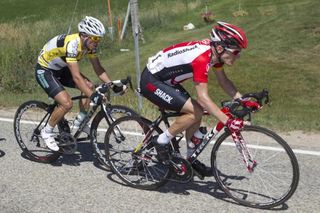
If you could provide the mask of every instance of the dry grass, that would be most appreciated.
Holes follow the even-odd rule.
[[[319,1],[313,0],[303,0],[299,1],[291,0],[281,1],[275,0],[263,1],[241,0],[243,11],[248,12],[247,16],[238,15],[234,17],[232,12],[240,10],[234,0],[210,1],[208,10],[214,12],[216,18],[238,24],[247,31],[249,40],[249,48],[241,54],[241,59],[232,67],[225,67],[228,75],[242,92],[258,91],[264,87],[269,88],[273,103],[272,107],[255,118],[258,123],[284,130],[300,129],[307,130],[320,130],[319,115],[320,96],[316,94],[319,89],[320,74],[319,70],[320,64],[319,56],[320,50]],[[139,11],[141,23],[147,43],[140,45],[141,68],[142,70],[148,57],[164,47],[174,43],[207,37],[209,28],[199,25],[201,9],[205,1],[195,0],[164,1],[160,0],[148,1],[148,5]],[[1,81],[20,67],[27,67],[22,63],[32,58],[36,58],[37,52],[31,54],[23,49],[38,51],[47,40],[58,33],[63,33],[69,23],[62,23],[53,16],[42,21],[14,24],[0,24],[0,37],[2,52],[0,62],[0,91],[1,89]],[[135,80],[135,60],[132,42],[130,22],[127,28],[128,40],[117,46],[107,39],[107,46],[102,50],[101,61],[114,79],[122,78],[130,74]],[[12,99],[12,90],[3,89],[0,98],[0,104],[10,106],[17,105],[23,99],[31,99],[31,95],[37,98],[46,98],[42,91],[34,90],[33,94],[25,93]],[[226,96],[219,88],[214,77],[210,81],[210,94],[217,103]],[[132,92],[125,98],[117,98],[115,102],[137,108],[136,97]],[[187,20],[191,20],[197,28],[191,32],[182,30],[174,27],[183,25]],[[144,100],[143,114],[148,116],[154,114],[154,106]],[[81,69],[90,73],[89,78],[95,80],[94,75],[89,65],[82,62]],[[10,61],[10,55],[16,55],[20,53],[26,57],[15,61]],[[112,15],[120,15],[124,17],[127,4]],[[130,48],[130,52],[120,53],[119,48]],[[27,72],[33,68],[28,68],[15,75]],[[61,17],[69,17],[61,9]],[[13,68],[9,66],[11,62],[17,66]],[[58,8],[54,16],[59,16]],[[105,13],[101,19],[107,20]],[[185,86],[191,88],[191,82]],[[76,21],[81,15],[74,17]]]
[[[26,23],[12,24],[14,23],[1,23],[0,26],[0,37],[1,41],[14,42],[10,44],[16,46],[20,47],[26,44],[26,42],[35,43],[37,43],[37,39],[34,38],[39,38],[43,37],[53,24],[50,21],[46,20],[43,21],[38,21],[34,23],[30,24]]]

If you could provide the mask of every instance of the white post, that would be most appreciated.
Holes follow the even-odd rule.
[[[130,2],[128,3],[127,12],[125,18],[124,24],[122,30],[120,38],[120,40],[123,40],[124,35],[126,28],[130,12]]]
[[[139,88],[140,84],[140,73],[141,75],[140,66],[139,45],[139,41],[140,25],[138,15],[138,0],[130,0],[131,19],[132,21],[132,28],[134,40],[135,51],[136,71],[137,85]],[[138,106],[139,112],[142,108],[142,99],[140,95],[138,95]]]

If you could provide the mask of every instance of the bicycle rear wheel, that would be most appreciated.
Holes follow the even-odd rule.
[[[227,131],[218,138],[212,150],[211,163],[216,180],[225,193],[233,199],[241,204],[257,208],[271,208],[282,204],[292,196],[298,186],[299,178],[299,168],[297,160],[292,150],[286,142],[279,136],[275,133],[265,128],[254,126],[246,126],[241,134],[253,159],[257,163],[253,163],[254,167],[253,171],[248,170],[242,156],[236,147],[230,134]]]
[[[99,111],[97,115],[94,118],[91,125],[91,131],[90,135],[91,135],[90,139],[95,155],[95,156],[99,162],[100,163],[104,166],[108,168],[108,164],[106,160],[105,153],[104,143],[107,130],[112,123],[119,118],[125,116],[133,116],[138,114],[133,110],[132,109],[125,106],[117,105],[111,105],[107,107],[107,115],[103,110]]]
[[[44,126],[49,116],[47,111],[48,105],[45,103],[38,101],[28,101],[21,105],[17,110],[14,119],[14,131],[16,139],[20,147],[27,157],[31,160],[38,162],[46,163],[50,163],[58,159],[62,154],[58,152],[54,152],[47,148],[43,140],[40,135],[40,131]],[[53,132],[59,132],[57,126]]]
[[[130,186],[141,189],[155,189],[165,184],[168,180],[171,174],[171,167],[160,162],[157,158],[157,154],[154,147],[150,144],[148,145],[152,136],[160,134],[163,131],[159,128],[157,128],[152,132],[149,131],[151,122],[140,117],[128,116],[127,117],[123,117],[115,121],[110,127],[107,132],[105,140],[106,156],[111,168],[120,179]],[[147,140],[147,144],[143,142]]]

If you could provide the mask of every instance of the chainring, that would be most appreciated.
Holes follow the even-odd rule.
[[[175,181],[186,183],[191,181],[193,177],[193,170],[190,162],[187,160],[181,157],[176,156],[172,156],[171,161],[170,159],[170,164],[172,167],[174,175],[176,176]]]
[[[64,154],[74,154],[77,149],[77,142],[75,138],[71,134],[66,132],[63,132],[58,136],[57,141],[59,142],[58,145],[62,150]]]

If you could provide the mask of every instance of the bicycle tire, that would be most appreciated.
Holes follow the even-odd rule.
[[[105,150],[104,145],[105,135],[109,126],[108,118],[106,116],[104,110],[100,110],[96,115],[93,120],[91,124],[90,133],[90,141],[92,145],[95,156],[100,164],[109,169],[108,163],[107,163],[105,155]],[[137,115],[137,113],[132,109],[128,107],[120,105],[110,105],[112,106],[108,106],[108,110],[110,113],[113,120],[112,122],[121,117],[126,116]]]
[[[63,153],[51,151],[46,146],[40,135],[40,131],[44,126],[46,122],[42,122],[38,128],[39,123],[44,117],[47,112],[48,105],[44,102],[32,100],[33,101],[28,101],[22,104],[17,110],[14,117],[14,133],[17,141],[24,154],[31,160],[42,163],[51,163],[57,160]],[[60,132],[57,126],[53,132]]]
[[[216,180],[223,191],[231,198],[235,201],[243,205],[261,209],[269,209],[280,205],[287,201],[294,193],[297,188],[299,180],[299,167],[297,159],[291,148],[282,138],[272,131],[262,127],[254,126],[245,126],[241,133],[253,157],[258,162],[253,172],[249,173],[245,164],[244,164],[240,154],[235,145],[229,132],[224,132],[217,140],[213,147],[211,155],[211,165],[213,169],[213,173]]]
[[[111,125],[107,132],[105,139],[106,156],[109,164],[115,174],[124,182],[131,187],[150,190],[158,188],[168,182],[168,180],[172,173],[171,167],[162,163],[158,160],[155,148],[151,145],[146,145],[142,146],[139,152],[134,153],[134,151],[145,138],[146,134],[149,130],[152,122],[142,117],[132,116],[127,116],[118,119]],[[150,137],[160,134],[163,131],[157,126]],[[121,136],[119,136],[119,129],[121,132]]]

